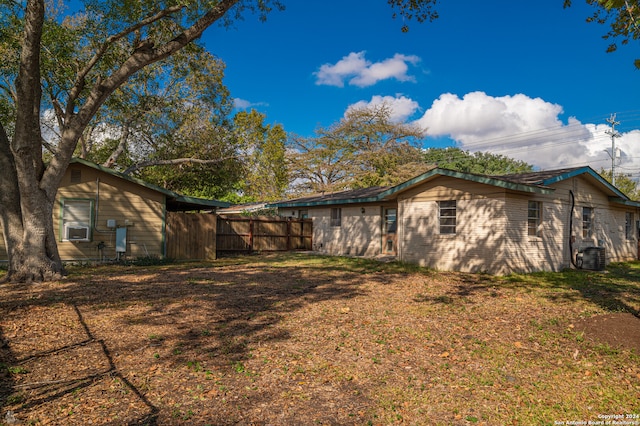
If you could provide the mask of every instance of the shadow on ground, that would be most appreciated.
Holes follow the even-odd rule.
[[[152,425],[158,423],[158,409],[145,395],[144,387],[119,370],[114,352],[136,352],[153,345],[162,346],[166,340],[174,342],[172,362],[177,365],[191,362],[186,353],[196,351],[208,353],[210,365],[229,368],[229,360],[240,364],[250,356],[248,347],[252,341],[270,342],[289,339],[287,332],[277,326],[286,314],[307,304],[336,299],[349,299],[361,294],[361,274],[341,267],[331,268],[324,274],[308,274],[304,268],[281,268],[262,264],[237,266],[231,268],[187,266],[183,268],[97,268],[92,275],[84,275],[79,279],[69,278],[59,283],[3,286],[0,310],[4,318],[22,318],[24,331],[14,332],[0,340],[7,343],[1,348],[0,361],[3,365],[21,368],[28,374],[11,374],[5,367],[0,374],[0,401],[3,407],[11,405],[17,418],[56,400],[62,405],[88,387],[112,387],[115,382],[122,388],[122,405],[137,405],[136,417],[126,419],[126,424]],[[159,327],[169,324],[175,335],[147,336],[129,341],[110,341],[94,331],[86,318],[123,307],[135,307],[127,318],[114,318],[113,328],[120,320],[140,326]],[[28,321],[67,323],[76,334],[61,337],[59,343],[42,328],[34,332],[48,343],[40,348],[35,344],[27,350],[21,346],[32,324]],[[184,320],[184,306],[197,307],[199,320]],[[60,310],[61,304],[67,318],[59,320],[47,317],[47,309]],[[57,363],[62,367],[55,375],[43,368],[44,363]],[[10,349],[14,346],[22,348],[22,353],[17,355]],[[62,365],[73,364],[76,371],[68,371]],[[383,274],[373,279],[386,284]],[[15,399],[28,392],[21,404]]]

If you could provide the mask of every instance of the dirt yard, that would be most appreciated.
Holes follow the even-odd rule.
[[[618,265],[603,273],[585,271],[505,277],[432,272],[390,263],[289,254],[218,260],[214,263],[140,267],[112,266],[73,269],[65,281],[35,285],[0,284],[0,423],[22,425],[379,425],[406,423],[412,425],[530,425],[603,420],[615,415],[640,426],[640,318],[640,264]]]

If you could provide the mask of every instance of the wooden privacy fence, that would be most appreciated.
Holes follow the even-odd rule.
[[[191,213],[167,212],[166,229],[166,242],[167,252],[166,256],[171,259],[182,260],[191,260],[216,259],[216,236],[217,218],[215,214]]]
[[[252,217],[220,216],[212,214],[167,212],[166,229],[166,256],[171,259],[182,260],[192,260],[215,259],[220,252],[286,251],[295,250],[312,250],[312,219],[306,219],[271,217]]]
[[[312,249],[312,219],[306,219],[271,217],[250,217],[218,216],[217,233],[217,252],[235,252],[308,250]]]

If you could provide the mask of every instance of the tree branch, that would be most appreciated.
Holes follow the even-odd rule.
[[[84,87],[85,78],[104,55],[111,45],[115,42],[138,30],[155,22],[169,15],[177,12],[183,9],[184,5],[176,5],[163,10],[152,16],[124,30],[117,34],[108,37],[98,50],[85,66],[78,74],[74,85],[70,92],[67,107],[67,114],[72,113],[75,102]]]
[[[79,91],[71,98],[66,108],[70,108],[69,115],[62,133],[59,149],[59,155],[52,158],[42,178],[41,183],[49,192],[54,193],[70,161],[80,136],[103,103],[115,90],[121,86],[135,73],[146,66],[166,58],[179,50],[200,36],[206,28],[224,16],[224,14],[241,0],[220,0],[217,4],[194,23],[174,38],[158,48],[142,49],[135,50],[122,64],[119,68],[103,81],[96,82],[87,97],[86,101],[76,115],[72,113],[74,106],[72,100],[79,95]],[[84,84],[84,78],[78,81],[79,87]]]
[[[195,164],[200,164],[204,165],[220,163],[230,159],[239,158],[239,156],[228,156],[215,159],[207,160],[200,159],[194,158],[182,158],[166,160],[151,160],[140,162],[136,164],[131,166],[124,171],[123,174],[128,175],[136,171],[146,167],[165,165]]]
[[[40,141],[39,132],[39,122],[41,94],[40,75],[40,49],[44,16],[44,4],[43,0],[28,1],[25,16],[25,24],[19,70],[15,85],[17,97],[16,108],[16,118],[14,142],[14,153],[20,151],[28,157],[36,156],[32,159],[24,159],[29,162],[36,161],[35,157],[40,157],[39,153],[31,155]]]
[[[127,143],[130,132],[130,127],[129,123],[125,123],[123,130],[123,134],[121,136],[116,149],[111,154],[107,160],[103,163],[103,167],[112,168],[115,163],[124,151]]]

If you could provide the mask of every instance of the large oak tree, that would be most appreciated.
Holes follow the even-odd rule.
[[[342,119],[328,128],[318,128],[315,137],[292,137],[290,141],[289,161],[291,170],[290,175],[294,180],[292,189],[295,195],[329,192],[348,189],[397,184],[425,171],[427,167],[423,160],[422,141],[425,135],[424,130],[414,125],[392,121],[391,107],[384,104],[348,110]]]

